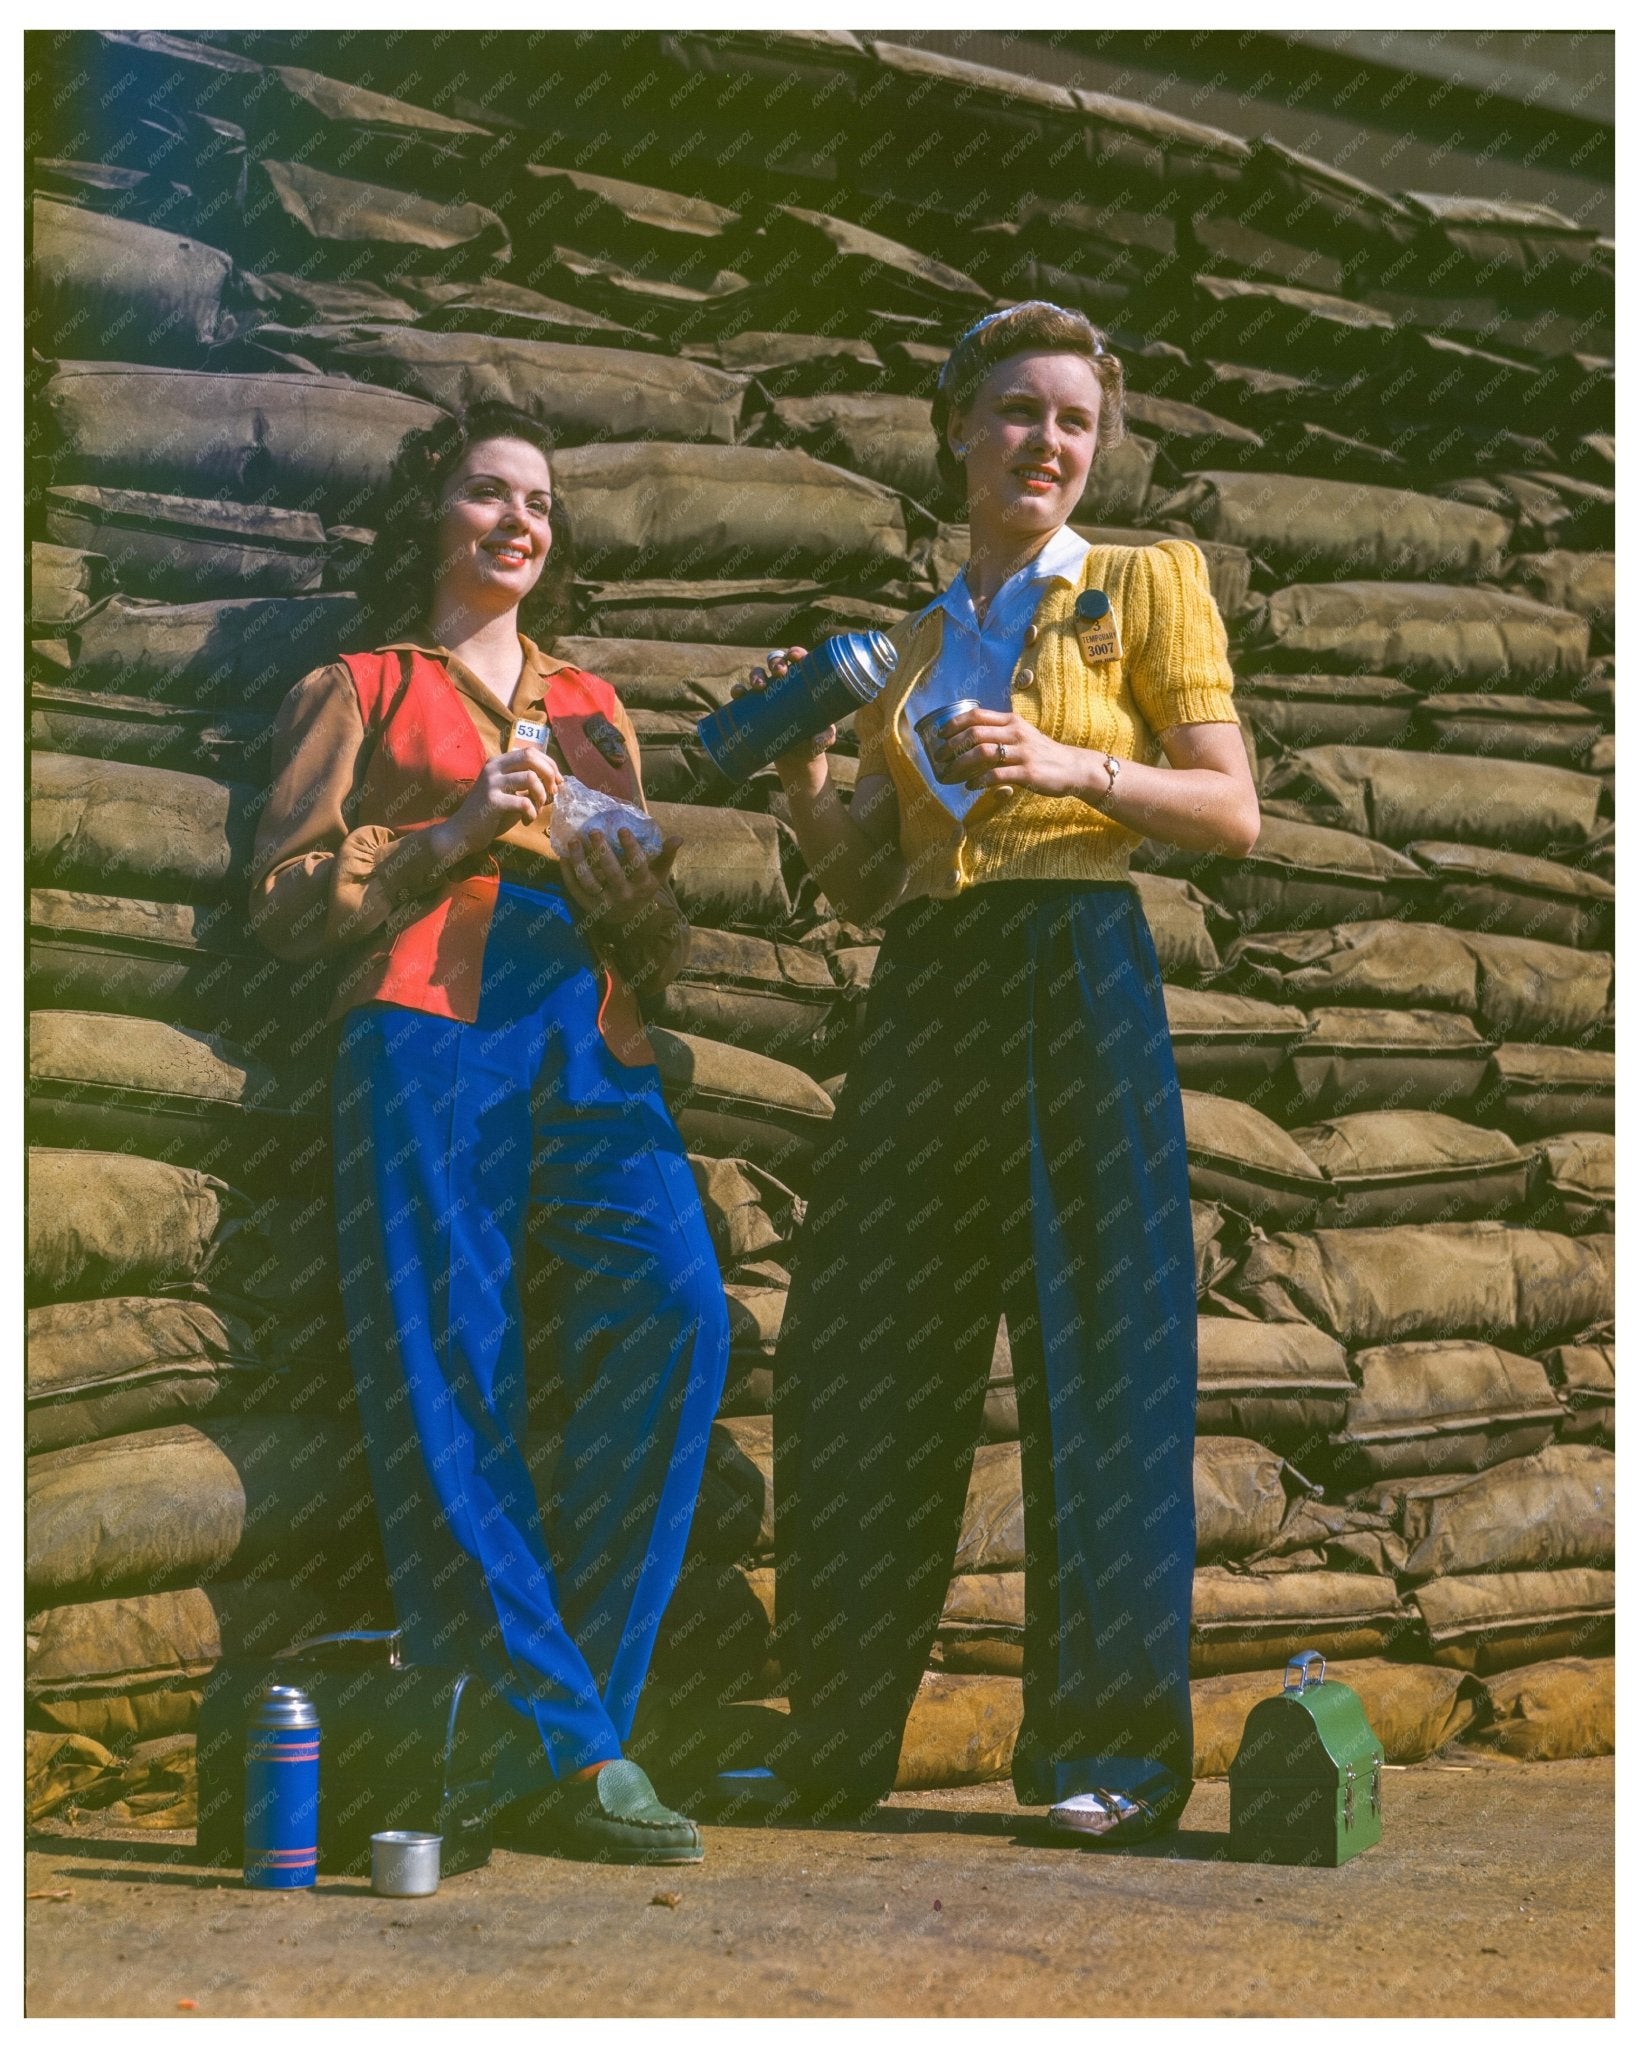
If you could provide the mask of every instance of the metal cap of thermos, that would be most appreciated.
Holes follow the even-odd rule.
[[[702,747],[720,773],[732,782],[741,782],[787,750],[873,699],[885,686],[897,664],[897,653],[888,637],[876,630],[865,630],[833,635],[761,690],[748,690],[696,724]]]

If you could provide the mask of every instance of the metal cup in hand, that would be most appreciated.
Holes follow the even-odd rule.
[[[698,738],[715,767],[732,782],[741,782],[777,757],[873,699],[885,685],[897,664],[897,653],[886,636],[873,630],[834,635],[760,690],[749,690],[697,723]]]
[[[980,699],[960,698],[940,706],[917,720],[914,729],[921,742],[936,775],[942,781],[954,781],[960,778],[942,773],[935,756],[935,748],[941,745],[944,727],[966,711],[980,708]]]

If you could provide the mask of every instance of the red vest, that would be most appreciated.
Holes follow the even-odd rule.
[[[387,650],[343,655],[360,701],[368,763],[358,795],[356,824],[381,823],[403,831],[425,828],[458,809],[487,760],[487,750],[442,662],[417,650]],[[478,1015],[485,946],[501,883],[499,863],[487,854],[479,871],[450,881],[429,908],[406,923],[394,918],[345,969],[332,1015],[369,1000],[382,1000],[472,1023]],[[585,735],[589,718],[611,719],[620,707],[610,684],[586,672],[566,667],[546,679],[545,715],[570,772],[589,786],[638,806],[642,798],[631,761],[616,765]],[[627,1065],[654,1063],[633,995],[616,969],[605,964],[598,1026],[615,1056]]]

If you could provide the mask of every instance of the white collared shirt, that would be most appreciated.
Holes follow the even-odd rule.
[[[1025,637],[1040,603],[1044,585],[1054,581],[1077,583],[1091,545],[1067,526],[1058,530],[1037,555],[1000,587],[981,624],[975,611],[964,570],[916,619],[941,611],[945,614],[940,655],[907,696],[901,713],[907,744],[931,788],[958,819],[965,816],[981,792],[938,781],[914,727],[919,718],[956,699],[970,696],[989,709],[1010,711],[1013,678],[1026,644]]]

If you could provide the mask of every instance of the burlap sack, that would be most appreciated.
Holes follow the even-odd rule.
[[[1590,621],[1590,643],[1596,652],[1610,650],[1614,639],[1616,604],[1616,557],[1610,552],[1576,553],[1566,550],[1554,550],[1543,554],[1515,556],[1508,569],[1508,584],[1541,603],[1578,614]]]
[[[1429,752],[1469,757],[1501,758],[1586,770],[1590,753],[1603,731],[1604,722],[1590,705],[1554,700],[1546,701],[1507,693],[1465,692],[1426,697],[1419,704],[1412,724],[1411,741]]]
[[[958,1576],[951,1582],[930,1656],[930,1669],[1018,1677],[1022,1675],[1025,1608],[1023,1574],[1019,1572],[992,1572]]]
[[[743,1371],[749,1364],[771,1369],[774,1361],[787,1298],[787,1287],[747,1278],[725,1281],[732,1362]],[[750,1408],[752,1415],[772,1412],[766,1405]]]
[[[1192,473],[1183,488],[1152,507],[1156,519],[1181,519],[1204,537],[1245,547],[1285,580],[1318,582],[1371,577],[1463,582],[1498,578],[1513,524],[1495,513],[1406,490],[1250,471],[1204,470]]]
[[[1167,981],[1194,982],[1216,974],[1221,964],[1208,919],[1214,908],[1205,895],[1190,883],[1157,873],[1135,872],[1131,875],[1156,947],[1157,957]]]
[[[548,426],[559,448],[604,441],[735,442],[749,379],[699,364],[634,349],[586,347],[467,333],[433,333],[401,326],[359,325],[291,336],[292,343],[328,371],[407,393],[457,413],[485,403],[503,403],[524,411]]]
[[[290,1376],[259,1351],[249,1324],[199,1301],[125,1296],[39,1306],[28,1311],[25,1444],[29,1452],[55,1449],[188,1419],[194,1414],[229,1411],[271,1402],[282,1393],[288,1406]]]
[[[195,1171],[125,1154],[32,1147],[29,1154],[27,1221],[26,1286],[30,1300],[72,1299],[201,1282],[211,1271],[227,1235],[242,1228],[249,1204],[223,1181]]]
[[[1466,844],[1533,853],[1558,842],[1586,839],[1596,827],[1598,779],[1567,769],[1474,756],[1420,755],[1396,749],[1361,747],[1325,747],[1304,750],[1284,758],[1265,773],[1263,795],[1295,797],[1324,816],[1323,822],[1397,846],[1424,839],[1458,840]]]
[[[1360,1700],[1365,1717],[1388,1762],[1407,1765],[1420,1762],[1459,1738],[1467,1738],[1484,1707],[1486,1694],[1476,1678],[1437,1667],[1412,1665],[1376,1658],[1327,1660],[1326,1680],[1348,1686]],[[1280,1670],[1230,1673],[1193,1682],[1190,1689],[1194,1728],[1196,1778],[1224,1777],[1240,1746],[1248,1715],[1261,1700],[1280,1695],[1285,1674]]]
[[[756,244],[758,277],[778,283],[782,300],[814,298],[831,314],[840,306],[916,312],[965,325],[990,305],[990,294],[971,277],[910,247],[852,222],[800,207],[780,205],[765,218]]]
[[[1478,1471],[1503,1460],[1525,1458],[1552,1441],[1560,1410],[1539,1362],[1488,1344],[1458,1339],[1369,1346],[1354,1353],[1351,1364],[1360,1387],[1350,1400],[1344,1424],[1332,1440],[1338,1469],[1351,1480],[1440,1472]]]
[[[30,325],[35,344],[48,357],[99,344],[102,338],[136,332],[146,361],[197,365],[209,348],[231,340],[240,325],[234,309],[248,311],[252,297],[225,251],[145,224],[36,196],[32,201],[30,256]]]
[[[1142,189],[1166,196],[1161,212],[1171,211],[1180,190],[1203,195],[1236,184],[1251,156],[1251,147],[1241,137],[1163,109],[1143,99],[1126,98],[1077,86],[1071,93],[1082,114],[1084,143],[1095,180],[1118,180],[1133,187],[1136,205],[1148,203]]]
[[[685,353],[755,377],[769,394],[787,396],[873,390],[884,380],[884,363],[876,348],[866,340],[837,336],[750,329],[718,336],[714,341],[687,344]]]
[[[1410,1547],[1403,1572],[1416,1581],[1444,1574],[1613,1566],[1615,1545],[1614,1456],[1590,1445],[1554,1444],[1534,1454],[1497,1464],[1450,1492],[1407,1498],[1401,1512],[1401,1529]]]
[[[178,605],[146,603],[116,595],[57,640],[34,643],[43,672],[81,689],[186,705],[257,707],[273,713],[294,681],[354,643],[358,609],[356,600],[344,594],[289,599],[226,599]]]
[[[1281,1072],[1291,1051],[1303,1040],[1310,1027],[1302,1011],[1216,990],[1195,990],[1169,985],[1164,990],[1166,1014],[1180,1082],[1186,1089],[1244,1097]]]
[[[574,512],[578,563],[589,576],[718,578],[765,576],[827,580],[858,573],[878,580],[906,567],[908,545],[903,510],[895,492],[793,450],[652,443],[634,446],[612,444],[564,450],[555,460],[554,474]]]
[[[1224,1096],[1184,1090],[1183,1102],[1191,1193],[1196,1199],[1223,1202],[1258,1222],[1300,1224],[1313,1218],[1326,1187],[1319,1168],[1278,1126],[1252,1106]]]
[[[1266,1573],[1208,1565],[1195,1572],[1190,1637],[1191,1677],[1249,1670],[1268,1670],[1299,1650],[1316,1649],[1329,1659],[1378,1657],[1408,1628],[1409,1618],[1400,1605],[1392,1579],[1367,1573],[1303,1570]]]
[[[1204,1298],[1238,1263],[1241,1235],[1248,1226],[1240,1220],[1226,1217],[1224,1208],[1217,1204],[1192,1199],[1190,1205],[1196,1268],[1197,1298]]]
[[[667,1102],[689,1149],[714,1157],[745,1157],[801,1190],[812,1170],[814,1158],[825,1140],[833,1111],[831,1099],[808,1075],[789,1065],[756,1052],[656,1026],[649,1029]]]
[[[348,324],[356,321],[414,323],[423,295],[411,289],[408,279],[400,279],[395,290],[362,278],[330,280],[278,270],[264,270],[258,273],[259,282],[275,295],[270,311],[270,319],[291,327],[320,323]],[[450,281],[441,289],[459,300],[468,287]]]
[[[955,1575],[1022,1571],[1025,1559],[1021,1465],[1018,1443],[983,1443],[977,1447],[965,1502],[960,1536],[953,1571]]]
[[[1614,1131],[1615,1112],[1615,1054],[1524,1043],[1504,1043],[1491,1053],[1487,1085],[1474,1106],[1490,1120],[1526,1137],[1581,1131]]]
[[[148,1019],[78,1011],[36,1011],[30,1019],[29,1110],[31,1132],[41,1143],[117,1150],[127,1146],[150,1158],[207,1171],[231,1168],[238,1177],[262,1181],[315,1174],[325,1155],[327,1078],[322,1072],[300,1076],[299,1087],[221,1037]]]
[[[771,1174],[745,1160],[708,1158],[691,1155],[691,1164],[713,1242],[722,1263],[728,1268],[744,1259],[754,1259],[784,1244],[801,1222],[805,1204]]]
[[[192,1586],[206,1578],[306,1569],[328,1577],[374,1542],[374,1520],[362,1442],[330,1421],[264,1416],[153,1429],[33,1456],[27,1471],[27,1598],[38,1605]]]
[[[767,648],[754,645],[739,646],[655,640],[559,636],[552,644],[555,655],[599,675],[612,684],[629,711],[681,712],[697,720],[727,702],[733,685],[745,680],[751,667],[765,662]]]
[[[653,1014],[671,1028],[750,1049],[818,1073],[829,1071],[828,1043],[834,1038],[846,1007],[824,957],[802,948],[697,926],[691,931],[688,963],[680,976],[669,985]]]
[[[1455,1108],[1477,1096],[1485,1082],[1490,1048],[1467,1017],[1439,1011],[1391,1008],[1371,1009],[1329,1005],[1308,1012],[1309,1033],[1291,1047],[1286,1068],[1286,1093],[1279,1112],[1290,1122],[1398,1106],[1413,1109]]]
[[[1615,892],[1611,884],[1582,869],[1512,851],[1420,839],[1407,845],[1406,854],[1439,880],[1438,913],[1442,922],[1490,933],[1522,937],[1593,950],[1610,950],[1614,944]]]
[[[1616,1209],[1616,1145],[1612,1132],[1571,1131],[1541,1140],[1531,1147],[1535,1178],[1533,1213],[1541,1213],[1544,1225],[1576,1236],[1590,1232],[1614,1232]],[[1611,1061],[1612,1055],[1596,1055],[1588,1057]]]
[[[1235,698],[1260,733],[1288,748],[1305,748],[1332,744],[1390,746],[1406,745],[1412,735],[1414,716],[1423,701],[1414,689],[1392,677],[1371,675],[1237,674]]]
[[[57,633],[79,622],[112,594],[115,582],[107,558],[79,549],[36,540],[29,544],[29,633]]]
[[[1577,1239],[1490,1221],[1292,1233],[1254,1238],[1233,1277],[1219,1286],[1256,1316],[1273,1321],[1307,1321],[1350,1348],[1421,1339],[1466,1337],[1525,1351],[1568,1339],[1613,1314],[1614,1240],[1598,1235]]]
[[[823,461],[874,480],[928,505],[945,496],[938,472],[930,405],[925,399],[888,394],[841,391],[825,395],[781,398],[769,409],[757,436],[767,446],[797,446]]]
[[[1383,358],[1384,338],[1394,330],[1393,317],[1365,304],[1329,293],[1257,281],[1201,275],[1194,280],[1192,353],[1227,356],[1307,374],[1321,360],[1331,373],[1343,376],[1379,368]]]
[[[25,1735],[25,1813],[30,1822],[55,1815],[77,1821],[82,1815],[96,1814],[99,1826],[169,1829],[193,1828],[197,1819],[197,1785],[193,1736],[177,1735],[156,1738],[118,1756],[90,1737],[26,1730]]]
[[[1303,1324],[1256,1323],[1217,1314],[1198,1317],[1198,1384],[1196,1424],[1198,1431],[1251,1439],[1289,1453],[1301,1467],[1305,1448],[1342,1424],[1354,1388],[1343,1347],[1323,1332]]]
[[[1234,987],[1269,1000],[1314,1003],[1374,1004],[1459,1011],[1489,1037],[1572,1040],[1602,1025],[1611,987],[1612,956],[1531,939],[1451,930],[1434,923],[1364,921],[1321,932],[1244,937],[1233,942],[1225,956],[1226,980]]]
[[[1426,1631],[1431,1662],[1484,1675],[1527,1664],[1566,1657],[1595,1658],[1610,1655],[1614,1631],[1614,1575],[1604,1570],[1576,1569],[1454,1576],[1431,1579],[1408,1595]]]
[[[1017,1678],[931,1672],[923,1675],[905,1730],[893,1789],[900,1791],[995,1782],[1007,1778],[1022,1719],[1022,1690]]]
[[[826,593],[823,585],[808,578],[775,576],[716,579],[622,577],[619,581],[579,583],[576,587],[578,613],[588,634],[698,644],[716,641],[730,647],[760,642],[760,652],[772,645],[792,644],[809,609]],[[597,671],[596,658],[588,664]]]
[[[1588,658],[1588,625],[1575,614],[1500,591],[1404,582],[1341,582],[1296,584],[1271,595],[1257,638],[1257,651],[1267,665],[1389,674],[1427,689],[1565,690],[1582,677]]]
[[[1293,1130],[1290,1135],[1327,1177],[1324,1217],[1329,1226],[1375,1225],[1504,1217],[1522,1205],[1527,1195],[1530,1165],[1525,1155],[1502,1132],[1480,1129],[1437,1111],[1383,1110],[1352,1113]]]
[[[428,252],[436,252],[447,274],[477,275],[504,267],[513,253],[502,219],[486,207],[338,175],[308,162],[282,161],[270,155],[253,161],[247,206],[252,210],[263,261],[292,268],[352,274],[362,271],[387,277],[426,265]]]
[[[95,695],[51,682],[31,682],[28,693],[28,742],[33,751],[126,762],[233,781],[260,783],[271,779],[271,716],[265,713],[169,706],[144,699]]]
[[[1562,1439],[1614,1447],[1614,1345],[1606,1343],[1568,1344],[1543,1353],[1543,1364],[1563,1408]]]
[[[165,770],[51,754],[35,754],[30,765],[30,861],[33,877],[41,883],[144,897],[218,899],[238,892],[248,866],[261,792],[248,786]]]
[[[1241,462],[1256,464],[1265,443],[1255,430],[1214,413],[1206,408],[1155,393],[1137,391],[1129,386],[1125,394],[1124,413],[1126,420],[1156,442],[1173,466],[1180,471],[1205,470],[1217,463],[1227,468]]]
[[[1203,1563],[1226,1561],[1251,1555],[1271,1540],[1285,1516],[1287,1501],[1285,1460],[1263,1445],[1241,1436],[1209,1434],[1197,1438],[1194,1459],[1194,1485],[1197,1559]]]
[[[1200,878],[1202,887],[1238,919],[1243,931],[1290,931],[1361,920],[1418,917],[1432,909],[1433,889],[1415,861],[1351,828],[1335,829],[1265,815],[1253,853],[1241,859],[1210,861]]]
[[[707,926],[770,926],[783,924],[795,910],[790,883],[796,881],[800,860],[792,831],[774,818],[730,809],[656,802],[650,808],[664,832],[684,842],[670,878],[681,906],[692,922]]]
[[[320,590],[329,553],[324,527],[313,514],[209,499],[71,484],[48,490],[45,503],[46,530],[61,545],[101,552],[123,590],[131,595],[165,599],[294,594]]]
[[[1565,1657],[1527,1665],[1489,1677],[1485,1685],[1487,1715],[1467,1739],[1474,1747],[1518,1761],[1544,1761],[1613,1754],[1616,1740],[1615,1671],[1613,1658]]]
[[[404,440],[442,417],[437,409],[418,400],[342,378],[292,372],[275,375],[180,371],[125,364],[60,362],[42,399],[56,453],[53,481],[265,501],[316,513],[328,524],[367,517],[385,489]]]
[[[362,1573],[351,1587],[266,1577],[51,1607],[30,1615],[25,1626],[25,1711],[31,1725],[71,1732],[117,1747],[194,1729],[203,1684],[222,1657],[269,1657],[305,1638],[349,1627],[385,1626],[390,1618],[379,1587],[366,1584]]]

